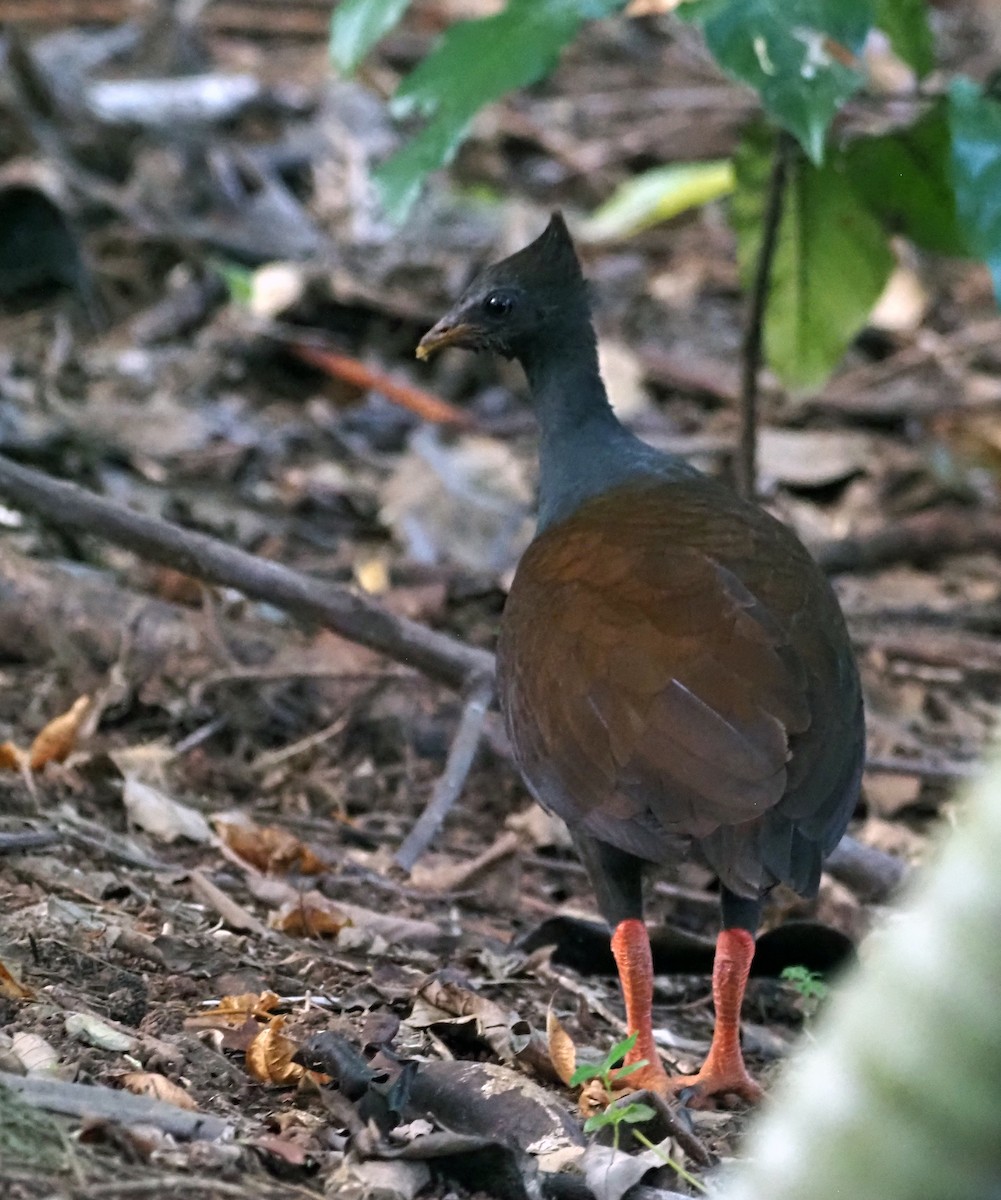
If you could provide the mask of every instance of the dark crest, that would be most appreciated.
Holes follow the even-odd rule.
[[[499,278],[515,280],[527,288],[560,286],[564,287],[583,286],[583,275],[571,237],[562,214],[555,210],[544,232],[527,246],[495,265],[489,272]]]

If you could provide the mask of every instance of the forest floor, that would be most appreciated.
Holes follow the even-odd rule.
[[[598,1061],[623,1034],[621,1001],[591,892],[562,827],[531,804],[492,715],[457,807],[409,874],[393,858],[440,779],[463,702],[423,673],[256,602],[9,503],[0,499],[0,1173],[10,1200],[185,1194],[216,1197],[622,1195],[637,1179],[695,1194],[671,1169],[628,1171],[583,1139],[565,1032],[579,1061]],[[420,366],[412,349],[476,267],[534,238],[556,206],[576,225],[630,172],[660,162],[726,155],[751,111],[747,95],[720,78],[690,35],[666,19],[621,20],[588,30],[547,82],[485,114],[446,182],[435,179],[404,231],[391,230],[372,203],[364,171],[396,138],[383,100],[449,14],[478,4],[426,0],[352,84],[330,76],[321,3],[296,0],[262,33],[250,3],[205,8],[203,24],[37,30],[6,50],[16,84],[0,94],[0,454],[338,586],[355,586],[391,611],[489,651],[515,561],[531,535],[535,464],[532,421],[516,369],[457,353]],[[1001,713],[1001,565],[995,551],[970,552],[972,529],[997,546],[1001,452],[1001,325],[985,270],[917,257],[903,245],[894,286],[830,383],[811,397],[790,396],[765,374],[759,484],[763,499],[830,560],[865,679],[870,763],[852,832],[861,844],[914,865],[958,807]],[[580,247],[594,294],[606,381],[618,410],[645,437],[726,475],[736,434],[742,302],[725,210],[714,206],[625,241]],[[886,889],[846,872],[825,876],[817,902],[773,894],[744,1014],[747,1060],[766,1086],[823,1003],[809,980],[782,980],[784,966],[827,970],[852,953],[889,901]],[[718,907],[712,875],[689,861],[649,882],[657,954],[656,1029],[671,1068],[696,1067],[712,1030],[708,975]],[[675,1115],[672,1157],[698,1180],[738,1154],[749,1114],[740,1109]],[[141,81],[222,71],[224,111],[192,119]],[[918,522],[936,545],[905,537],[876,563],[849,541]],[[942,34],[957,64],[981,52],[976,29],[953,12]],[[432,423],[386,397],[394,383],[453,405]],[[317,345],[350,361],[317,366]],[[92,77],[119,84],[95,98]]]

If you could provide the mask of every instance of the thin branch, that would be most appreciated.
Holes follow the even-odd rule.
[[[0,1071],[0,1086],[15,1094],[29,1106],[77,1118],[100,1119],[127,1126],[149,1125],[182,1138],[218,1141],[231,1133],[231,1126],[225,1121],[213,1115],[182,1110],[173,1104],[146,1096],[135,1095],[120,1089],[64,1081],[60,1079],[18,1075]]]
[[[434,394],[369,367],[357,359],[302,340],[288,343],[290,350],[299,359],[316,368],[359,389],[378,391],[393,403],[418,415],[422,420],[465,429],[471,428],[474,422],[470,413],[446,402]]]
[[[472,765],[479,743],[494,689],[493,676],[484,676],[474,681],[468,693],[458,728],[450,748],[444,771],[438,781],[430,801],[395,855],[397,865],[409,872],[431,842],[460,794]]]
[[[825,868],[833,877],[852,889],[863,902],[883,902],[898,888],[910,871],[907,862],[876,848],[865,845],[847,833],[827,858]]]
[[[916,776],[920,778],[937,780],[980,779],[984,774],[986,769],[983,763],[963,760],[911,758],[903,755],[868,756],[864,768],[870,773]]]
[[[865,573],[903,562],[924,567],[946,555],[984,552],[1001,553],[1001,515],[994,511],[962,509],[957,507],[927,511],[903,518],[892,525],[869,534],[828,541],[812,548],[814,556],[827,573],[856,572]]]
[[[12,503],[49,520],[59,527],[101,537],[142,556],[212,583],[236,588],[248,596],[271,604],[299,618],[316,622],[343,636],[409,666],[450,687],[461,689],[480,678],[493,679],[493,655],[391,612],[369,598],[255,556],[200,533],[184,530],[161,519],[143,516],[101,498],[73,484],[59,481],[0,456],[0,494]]]
[[[741,420],[739,450],[736,463],[738,490],[743,497],[754,500],[756,494],[758,401],[758,380],[762,357],[762,340],[765,312],[770,290],[773,265],[783,208],[788,170],[794,146],[790,135],[781,130],[777,137],[762,223],[761,240],[750,297],[746,327],[741,352]]]

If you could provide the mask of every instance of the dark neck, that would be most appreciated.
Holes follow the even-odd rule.
[[[567,515],[588,496],[601,491],[630,469],[628,463],[640,443],[619,421],[611,407],[599,372],[596,343],[587,317],[557,337],[548,337],[544,347],[525,346],[518,351],[531,389],[533,405],[540,428],[539,528],[543,528]]]
[[[619,424],[610,406],[599,371],[596,345],[592,331],[588,325],[564,336],[552,339],[541,351],[529,346],[520,356],[530,387],[544,448],[575,438],[584,427],[610,428]]]

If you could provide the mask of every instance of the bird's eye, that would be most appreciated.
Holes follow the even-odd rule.
[[[511,310],[513,306],[513,302],[511,298],[500,293],[489,293],[482,302],[483,309],[490,315],[494,317],[501,317],[507,315]]]

